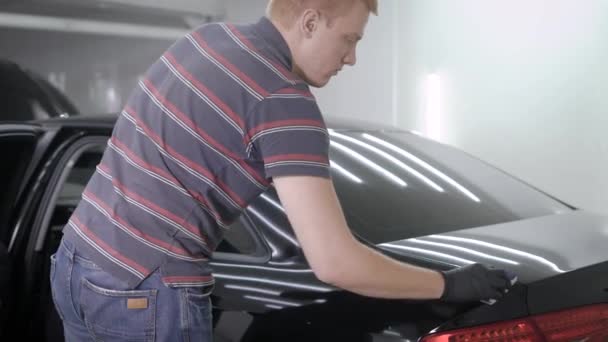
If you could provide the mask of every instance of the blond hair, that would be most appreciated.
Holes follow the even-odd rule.
[[[317,9],[326,13],[331,17],[336,17],[343,13],[352,6],[354,1],[363,1],[367,6],[370,12],[378,16],[378,0],[270,0],[268,4],[266,13],[268,17],[286,27],[290,27],[296,20],[299,15],[309,8]]]

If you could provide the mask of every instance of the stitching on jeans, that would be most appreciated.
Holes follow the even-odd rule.
[[[55,274],[57,271],[56,259],[56,255],[54,254],[53,254],[50,259],[51,259],[51,275],[50,279],[51,283],[51,293],[53,302],[56,308],[57,313],[63,322],[65,318],[62,312],[57,304],[58,303],[56,297],[55,291],[53,289],[53,283],[55,283]],[[58,284],[55,284],[55,288],[56,286]]]
[[[180,297],[181,317],[182,330],[184,342],[190,342],[190,333],[189,329],[190,325],[189,310],[187,300],[187,295],[185,289],[177,289]]]
[[[93,327],[93,325],[88,319],[84,318],[84,324],[88,332],[90,337],[95,341],[98,342],[103,342],[96,336],[95,331]],[[81,307],[84,313],[84,305],[81,304]]]
[[[152,342],[155,342],[156,338],[156,318],[157,304],[158,290],[154,289],[153,288],[152,294],[150,299],[152,303],[151,304],[153,308],[153,309],[150,316],[151,322],[148,323],[148,327],[152,328],[151,334],[151,338],[147,338]]]
[[[91,270],[101,270],[101,267],[100,267],[91,261],[83,257],[76,254],[74,255],[75,263],[77,263],[84,268]]]
[[[72,292],[72,279],[74,264],[74,256],[73,252],[66,247],[64,248],[69,252],[64,254],[68,255],[67,256],[69,261],[68,263],[67,278],[67,290],[69,301],[69,305],[74,313],[75,317],[83,323],[85,323],[84,319],[77,309],[75,305],[75,299]]]
[[[93,292],[104,296],[115,297],[130,297],[134,296],[147,297],[154,295],[156,290],[155,289],[135,290],[114,290],[101,287],[95,284],[85,277],[84,276],[81,280],[82,285],[87,288]]]

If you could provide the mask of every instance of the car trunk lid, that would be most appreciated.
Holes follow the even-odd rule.
[[[406,239],[377,245],[382,249],[407,256],[434,262],[447,268],[478,262],[508,270],[518,275],[519,281],[526,284],[532,283],[608,261],[608,217],[583,211],[573,211],[566,213],[450,232]]]
[[[452,318],[444,322],[435,332],[450,332],[456,329],[483,329],[499,323],[515,322],[519,319],[557,315],[565,319],[570,319],[569,313],[594,309],[594,305],[608,303],[608,217],[583,211],[573,211],[566,213],[530,219],[402,240],[378,245],[382,249],[405,261],[427,267],[446,269],[477,262],[508,270],[518,275],[519,283],[510,293],[493,305],[479,305],[454,311]],[[601,317],[589,316],[578,322],[566,322],[570,329],[578,329],[589,322],[604,322]]]

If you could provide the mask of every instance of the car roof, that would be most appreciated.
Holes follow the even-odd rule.
[[[0,57],[0,88],[11,93],[16,93],[21,95],[14,99],[15,103],[21,103],[20,97],[25,96],[34,100],[41,104],[48,115],[52,117],[56,117],[65,112],[78,115],[78,111],[74,104],[58,89],[52,84],[40,75],[33,71],[23,67],[13,61],[6,59]],[[20,119],[16,116],[8,119],[3,115],[0,120],[5,121],[13,121]],[[3,103],[4,107],[9,106],[4,110],[9,111],[11,105],[16,108],[14,104],[9,99],[8,104]],[[24,119],[24,121],[34,117],[33,115]],[[27,114],[23,113],[22,116]]]

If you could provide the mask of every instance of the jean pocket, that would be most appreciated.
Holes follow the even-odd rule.
[[[185,293],[187,298],[192,300],[194,302],[201,302],[205,303],[208,302],[208,299],[212,292],[213,288],[213,286],[207,286],[205,287],[186,287],[182,289],[186,292]]]
[[[182,323],[183,331],[187,338],[187,340],[198,341],[212,341],[212,306],[210,298],[211,291],[207,289],[195,287],[190,287],[181,289],[182,293],[182,310],[184,311],[182,314]]]
[[[154,341],[155,334],[156,302],[157,290],[117,290],[104,288],[94,284],[87,279],[83,277],[80,295],[81,310],[88,328],[98,339],[105,341]]]

